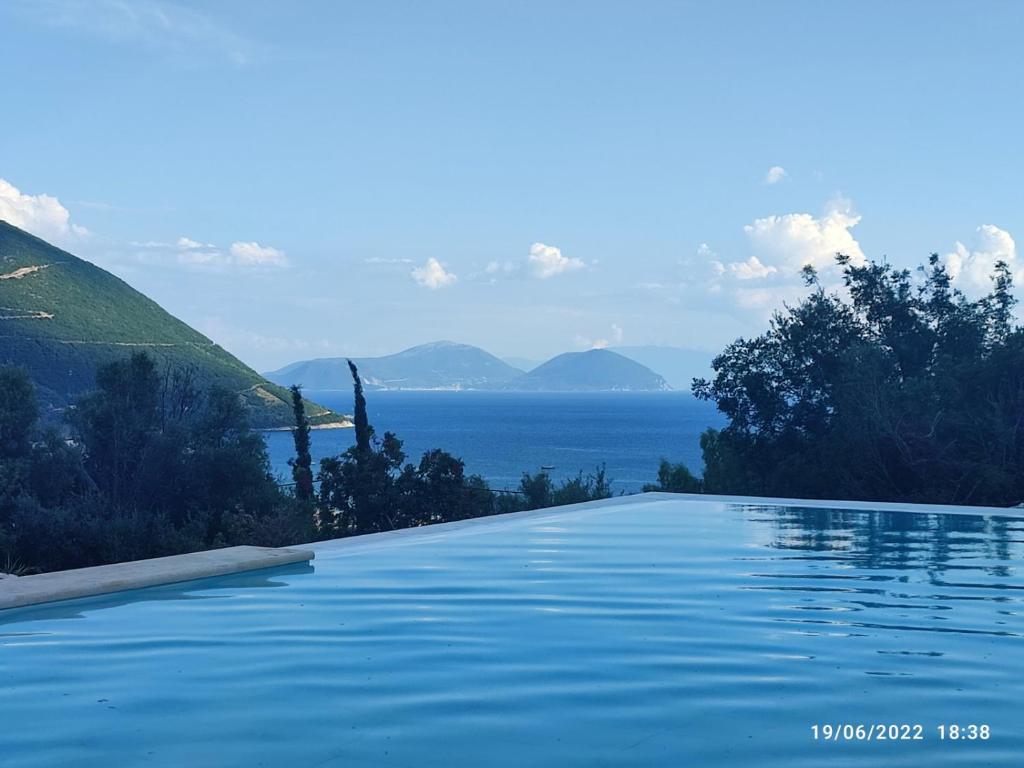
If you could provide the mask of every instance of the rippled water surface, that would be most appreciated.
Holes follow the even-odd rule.
[[[1024,764],[1023,521],[1001,517],[837,511],[670,500],[622,503],[580,511],[554,512],[322,545],[312,567],[295,567],[0,613],[0,766],[53,766],[622,766],[1018,766]],[[812,739],[814,723],[921,723],[925,739],[913,742],[826,743]],[[940,742],[936,725],[987,723],[993,735],[987,742]]]

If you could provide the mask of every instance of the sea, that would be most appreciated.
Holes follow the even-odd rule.
[[[725,419],[714,406],[683,392],[619,393],[506,393],[465,391],[371,391],[366,393],[368,417],[378,436],[390,430],[403,440],[408,462],[417,463],[425,451],[438,447],[464,460],[467,472],[482,475],[494,489],[516,489],[524,472],[535,473],[544,468],[556,480],[592,474],[603,464],[615,492],[632,493],[655,481],[660,459],[684,463],[698,475],[703,469],[699,439],[705,428],[725,426]],[[310,443],[315,468],[321,458],[338,454],[354,443],[353,429],[313,430]],[[272,469],[282,482],[291,481],[288,460],[295,453],[290,431],[270,431],[265,433]],[[339,412],[352,413],[351,391],[306,391],[308,398]]]

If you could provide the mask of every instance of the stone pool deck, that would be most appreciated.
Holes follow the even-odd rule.
[[[309,561],[314,558],[314,552],[308,549],[238,546],[159,558],[13,578],[4,578],[0,583],[0,610],[76,598],[88,597],[129,590],[256,570]]]

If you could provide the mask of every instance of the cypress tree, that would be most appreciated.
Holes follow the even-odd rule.
[[[354,422],[356,437],[356,447],[361,459],[365,462],[371,451],[372,427],[369,425],[363,388],[357,367],[352,361],[347,361],[353,379],[354,395]]]
[[[292,403],[295,425],[292,431],[295,447],[295,457],[289,460],[295,485],[295,497],[302,502],[310,502],[313,496],[312,459],[310,449],[310,425],[304,409],[304,403],[299,385],[293,385],[291,389]]]
[[[351,491],[351,497],[354,520],[357,532],[368,532],[373,530],[373,522],[380,510],[375,509],[373,489],[374,484],[373,469],[373,450],[372,445],[373,429],[369,424],[362,384],[357,367],[352,361],[347,360],[353,380],[354,398],[354,422],[356,442],[355,449],[355,471]]]

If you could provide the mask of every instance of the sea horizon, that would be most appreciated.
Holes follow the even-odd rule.
[[[725,425],[715,406],[683,391],[641,392],[505,392],[474,390],[375,390],[366,392],[368,415],[378,437],[389,431],[404,441],[407,462],[417,464],[424,451],[438,447],[464,460],[467,474],[480,474],[495,490],[514,489],[525,472],[536,473],[545,467],[555,481],[592,473],[603,464],[614,493],[633,493],[656,481],[660,459],[683,464],[698,475],[703,469],[699,439],[705,429]],[[354,443],[354,432],[350,429],[315,430],[310,436],[314,470],[322,458],[338,454]],[[294,450],[290,431],[265,431],[272,472],[284,484],[291,481],[289,462]],[[308,390],[303,394],[324,406],[343,413],[352,412],[352,390]]]

